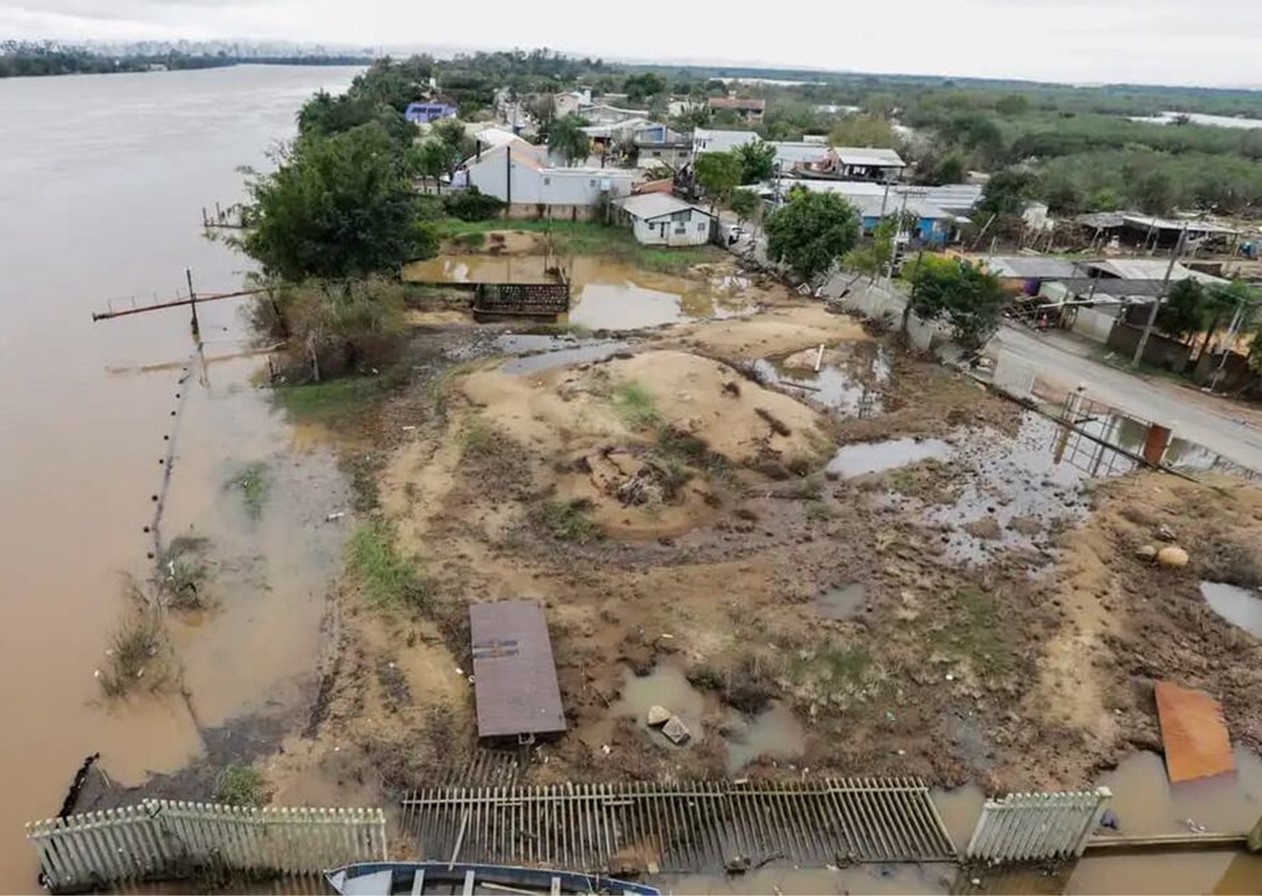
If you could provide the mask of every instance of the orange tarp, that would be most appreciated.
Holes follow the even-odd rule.
[[[1234,771],[1234,760],[1228,731],[1218,702],[1206,694],[1168,682],[1160,681],[1154,686],[1169,779],[1173,784]]]

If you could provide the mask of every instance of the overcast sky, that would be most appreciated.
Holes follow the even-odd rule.
[[[784,4],[765,0],[695,0],[662,4],[561,0],[528,3],[498,0],[449,3],[438,0],[0,0],[0,38],[107,39],[203,39],[244,38],[380,45],[439,45],[471,48],[546,47],[619,59],[702,62],[717,61],[861,71],[1037,78],[1073,82],[1124,81],[1142,83],[1262,86],[1262,2],[1251,0],[906,0],[895,2],[840,0]]]

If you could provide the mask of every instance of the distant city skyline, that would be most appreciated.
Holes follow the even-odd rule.
[[[1125,83],[1257,88],[1262,85],[1262,57],[1256,53],[1256,35],[1262,32],[1262,4],[1240,0],[1209,0],[1195,5],[1176,0],[959,0],[948,5],[921,0],[903,0],[896,9],[832,4],[812,8],[705,1],[671,7],[666,20],[622,10],[602,10],[575,0],[555,0],[538,11],[499,0],[436,15],[433,5],[394,0],[145,0],[0,0],[0,39],[84,41],[207,40],[325,44],[331,51],[349,48],[427,48],[436,53],[545,46],[570,54],[624,61],[1019,79],[1079,83]]]

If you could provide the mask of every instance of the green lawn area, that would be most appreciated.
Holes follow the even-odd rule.
[[[438,223],[438,235],[445,240],[472,234],[483,234],[494,231],[551,233],[558,253],[573,255],[597,255],[615,258],[642,268],[667,273],[681,273],[695,264],[720,261],[727,254],[715,246],[668,248],[640,246],[628,227],[609,226],[594,222],[549,221],[537,220],[494,220],[470,222],[456,219],[448,219]]]

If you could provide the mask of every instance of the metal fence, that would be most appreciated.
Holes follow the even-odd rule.
[[[572,784],[537,787],[447,787],[418,791],[403,801],[403,825],[416,839],[418,857],[446,861],[543,864],[594,872],[614,872],[630,868],[650,872],[713,872],[728,866],[782,859],[807,866],[853,861],[953,861],[956,853],[921,779],[899,778],[739,783],[714,781],[672,783]]]
[[[345,862],[387,859],[385,817],[382,809],[258,808],[147,799],[138,805],[35,822],[27,825],[27,837],[39,853],[40,868],[47,886],[53,891],[103,886],[120,882],[175,878],[206,868],[247,873],[313,873]]]
[[[998,800],[987,800],[966,851],[967,858],[997,864],[1076,858],[1082,855],[1088,839],[1098,825],[1101,814],[1111,798],[1109,788],[1102,787],[1093,792],[1014,794]]]

